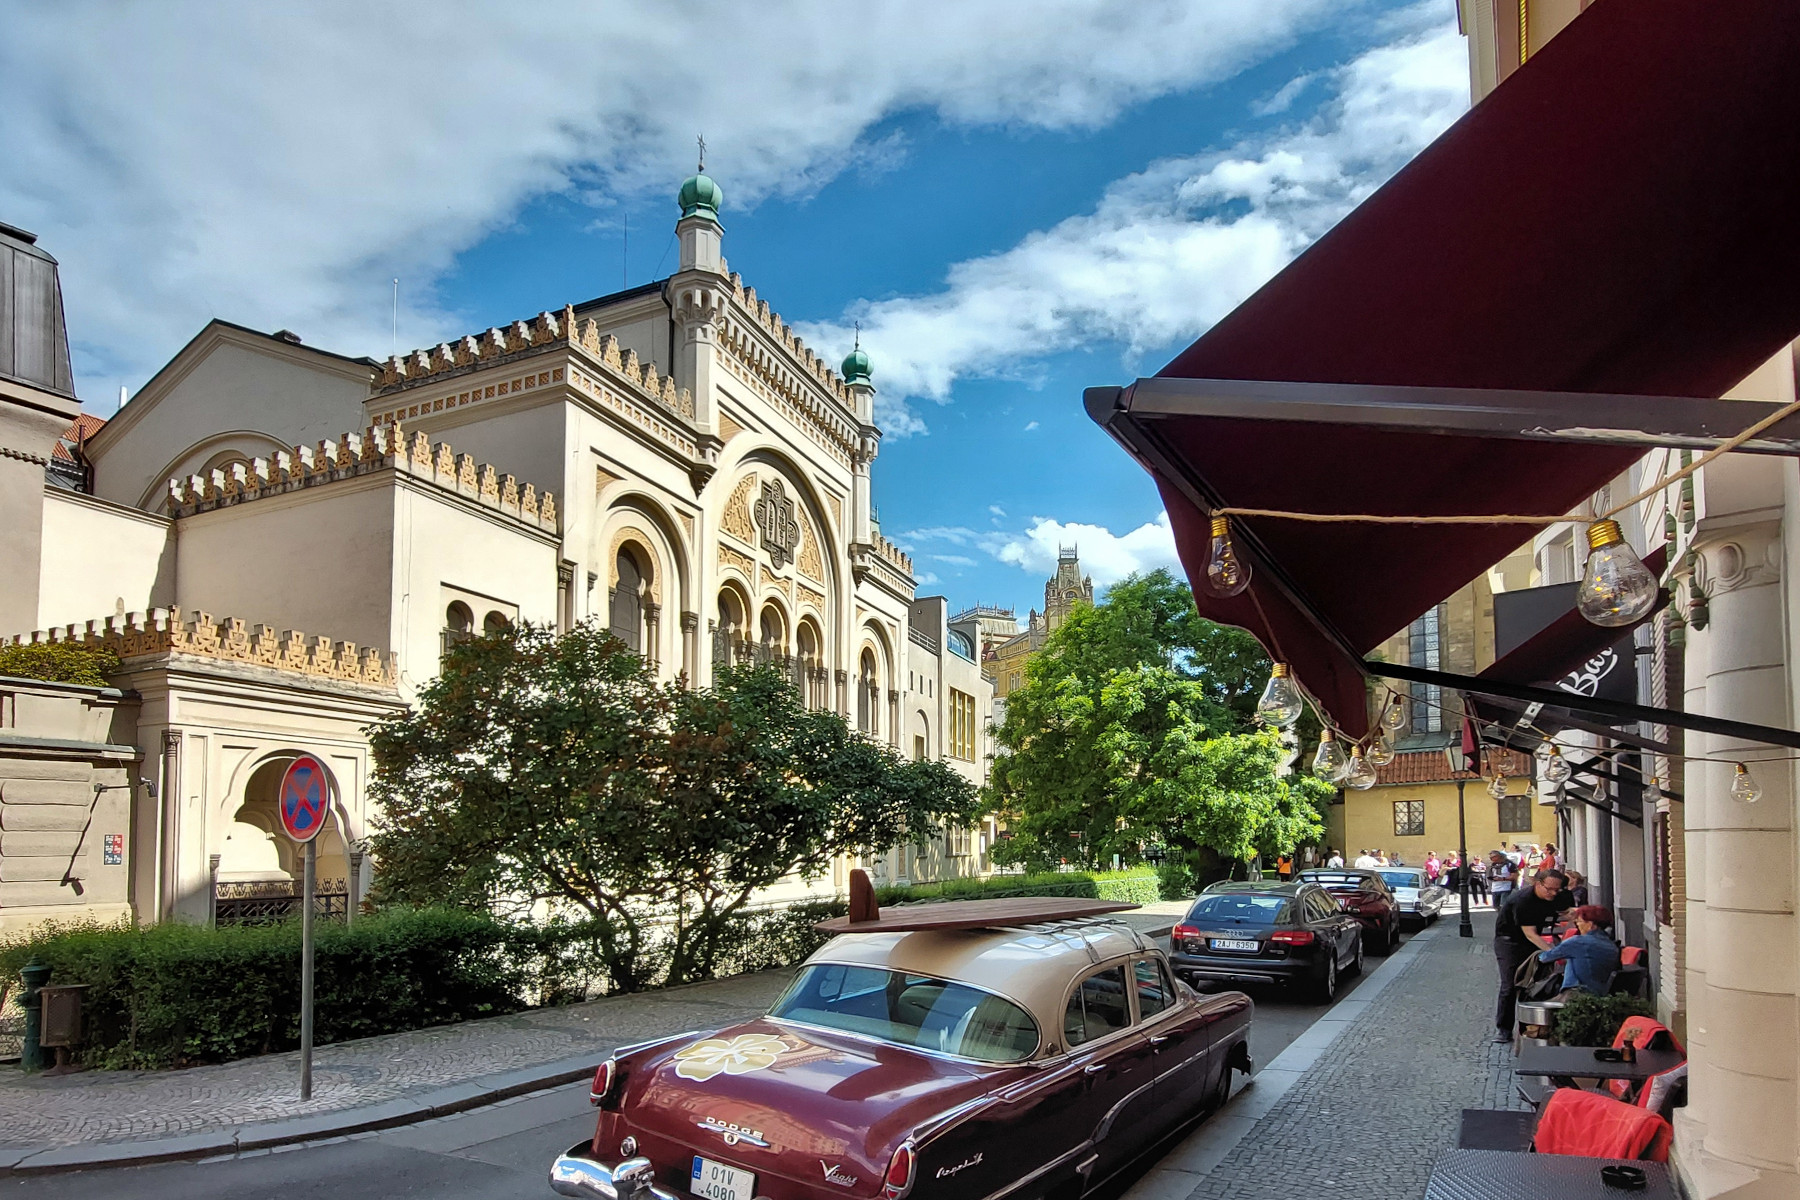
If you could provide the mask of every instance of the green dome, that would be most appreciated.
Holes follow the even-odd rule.
[[[869,356],[859,348],[855,348],[843,361],[841,374],[847,384],[869,384],[871,373]]]
[[[682,217],[704,216],[717,220],[719,209],[722,203],[722,191],[716,183],[704,174],[695,174],[682,183],[678,196]]]

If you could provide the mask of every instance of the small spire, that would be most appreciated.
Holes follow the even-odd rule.
[[[703,134],[697,137],[698,149],[698,173],[704,173],[705,169],[705,161],[706,145]]]
[[[854,322],[853,350],[860,350],[860,321]]]

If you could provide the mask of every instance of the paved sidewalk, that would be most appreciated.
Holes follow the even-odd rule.
[[[299,1101],[299,1054],[292,1052],[178,1071],[136,1072],[93,1071],[58,1077],[26,1074],[15,1067],[0,1068],[0,1175],[193,1157],[336,1136],[428,1119],[582,1078],[616,1046],[687,1031],[716,1029],[761,1014],[784,987],[791,973],[781,970],[319,1047],[315,1050],[313,1099]],[[1187,903],[1163,902],[1120,915],[1146,936],[1164,936]]]
[[[1454,1143],[1462,1107],[1523,1108],[1513,1093],[1510,1046],[1494,1045],[1491,1018],[1495,987],[1491,913],[1477,913],[1474,939],[1460,939],[1454,915],[1446,915],[1385,963],[1369,959],[1374,976],[1308,1030],[1131,1189],[1125,1200],[1291,1200],[1294,1196],[1357,1195],[1402,1200],[1422,1197],[1433,1161]]]

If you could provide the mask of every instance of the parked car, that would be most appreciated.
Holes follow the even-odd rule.
[[[1422,868],[1402,867],[1378,868],[1379,874],[1392,892],[1399,907],[1403,922],[1413,921],[1423,926],[1434,922],[1450,899],[1451,893],[1446,887],[1429,879]]]
[[[1304,988],[1326,1003],[1335,997],[1341,976],[1361,971],[1364,951],[1361,922],[1341,909],[1332,894],[1311,883],[1227,882],[1206,888],[1171,934],[1172,960],[1177,974],[1186,979],[1268,983],[1283,982]]]
[[[549,1182],[559,1195],[619,1200],[675,1200],[695,1193],[709,1200],[902,1199],[915,1189],[932,1200],[969,1200],[996,1195],[1076,1197],[1101,1185],[1163,1138],[1228,1097],[1232,1069],[1248,1072],[1252,1002],[1240,992],[1201,996],[1174,977],[1164,953],[1128,926],[1113,921],[1019,914],[1020,899],[913,905],[861,923],[811,956],[764,1017],[717,1031],[688,1033],[619,1050],[596,1071],[591,1097],[600,1110],[594,1135],[554,1161]],[[920,927],[960,915],[980,927]],[[1061,906],[1116,907],[1076,899]]]
[[[1334,896],[1342,910],[1357,919],[1362,925],[1365,943],[1371,953],[1385,955],[1397,948],[1401,938],[1401,913],[1399,903],[1378,869],[1316,869],[1302,872],[1300,879],[1321,886]]]

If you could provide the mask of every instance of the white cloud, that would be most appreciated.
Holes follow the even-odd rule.
[[[1077,546],[1083,571],[1091,575],[1098,587],[1105,587],[1130,574],[1165,567],[1181,572],[1167,512],[1160,512],[1155,520],[1118,535],[1104,526],[1039,517],[1022,533],[993,538],[985,546],[997,559],[1041,577],[1055,572],[1059,547]]]
[[[989,504],[988,509],[989,513],[996,517],[1004,517],[1007,515],[1005,510],[998,504]]]
[[[1029,432],[1037,430],[1040,426],[1040,423],[1036,420],[1032,420],[1025,425],[1023,429],[1024,432]]]
[[[836,324],[813,326],[808,337],[825,345],[848,344],[848,323],[859,319],[885,393],[884,418],[901,429],[918,424],[904,402],[917,396],[945,402],[958,377],[1018,375],[1046,355],[1099,341],[1121,346],[1128,358],[1197,336],[1253,291],[1415,155],[1467,108],[1466,50],[1446,6],[1434,3],[1407,10],[1385,24],[1396,39],[1310,81],[1334,92],[1307,121],[1227,152],[1160,161],[1110,186],[1095,209],[1028,236],[1009,250],[952,265],[944,288],[936,294],[859,302]]]
[[[950,565],[964,567],[972,567],[976,565],[976,561],[967,555],[953,554],[932,554],[927,557],[933,561]]]
[[[828,0],[591,3],[545,0],[514,11],[466,0],[381,4],[335,0],[269,5],[216,1],[183,5],[13,5],[0,46],[0,218],[36,230],[61,263],[83,392],[101,398],[123,381],[137,384],[210,316],[301,331],[308,341],[360,354],[389,351],[389,278],[402,277],[401,346],[465,332],[432,291],[457,254],[508,223],[530,198],[558,191],[600,206],[654,196],[669,219],[668,189],[691,165],[693,133],[703,131],[733,208],[770,195],[804,196],[847,168],[883,169],[906,150],[893,136],[870,142],[870,126],[893,113],[926,109],[955,124],[1071,129],[1100,128],[1133,102],[1225,78],[1340,8],[1322,0],[1017,0],[980,4],[899,0],[846,7]],[[543,296],[543,308],[586,296]]]

